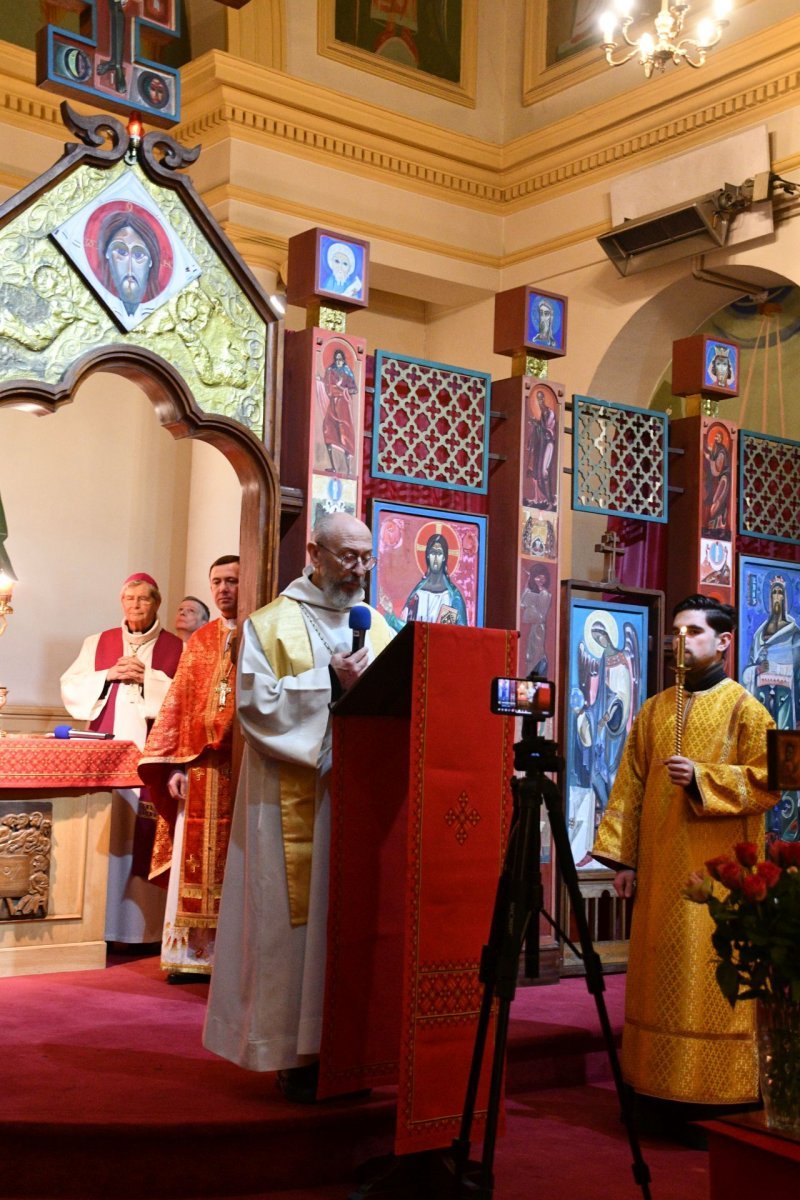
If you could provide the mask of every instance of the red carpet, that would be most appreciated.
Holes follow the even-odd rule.
[[[394,1115],[394,1090],[377,1091],[360,1104],[342,1101],[307,1107],[289,1105],[278,1096],[273,1078],[243,1071],[205,1052],[200,1043],[207,988],[201,984],[168,986],[154,958],[119,960],[105,970],[2,980],[4,1085],[0,1097],[0,1131],[4,1135],[0,1174],[1,1200],[204,1200],[215,1196],[233,1200],[326,1200],[347,1195],[358,1164],[390,1149]],[[631,1178],[629,1150],[622,1131],[594,1005],[581,979],[569,979],[557,985],[519,989],[513,1008],[509,1041],[507,1133],[497,1144],[495,1200],[569,1196],[579,1200],[621,1200],[641,1194]],[[707,1200],[706,1154],[645,1142],[642,1149],[653,1174],[652,1200]],[[621,1026],[624,976],[608,976],[606,1000],[614,1029]]]

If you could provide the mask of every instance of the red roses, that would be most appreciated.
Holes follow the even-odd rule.
[[[738,999],[759,999],[771,1004],[781,1000],[800,1001],[800,844],[777,841],[770,842],[766,858],[760,860],[759,848],[751,842],[736,843],[732,855],[719,855],[705,863],[705,872],[696,872],[690,877],[684,893],[687,899],[706,905],[714,923],[711,942],[717,958],[716,978],[723,995],[734,1005]],[[728,893],[724,900],[715,896],[713,881],[722,884]]]

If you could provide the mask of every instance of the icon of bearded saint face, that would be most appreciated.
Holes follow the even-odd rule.
[[[113,202],[97,208],[87,223],[84,241],[90,266],[104,288],[119,299],[128,315],[132,316],[142,303],[156,298],[169,283],[173,268],[172,251],[168,237],[153,215],[137,204],[122,202]]]
[[[363,300],[364,282],[364,254],[360,247],[341,241],[333,241],[328,244],[327,237],[320,240],[320,274],[319,285],[322,290],[359,301]]]
[[[149,238],[143,230],[137,228],[135,223],[126,219],[123,223],[117,221],[107,237],[103,254],[111,278],[112,288],[120,298],[129,315],[133,313],[145,295],[154,263],[158,261],[148,244]]]

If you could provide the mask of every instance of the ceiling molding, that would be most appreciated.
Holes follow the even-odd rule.
[[[429,254],[439,255],[473,266],[496,269],[503,264],[502,256],[473,250],[461,243],[453,244],[419,236],[390,227],[355,219],[352,214],[332,213],[331,210],[225,183],[202,192],[204,203],[213,211],[227,208],[234,203],[265,214],[265,226],[269,221],[269,214],[279,213],[295,218],[301,228],[319,225],[330,225],[351,235],[373,241],[380,240]],[[250,236],[256,241],[271,237],[255,227],[219,219],[229,234],[233,227],[242,238]],[[288,242],[275,237],[272,244],[286,248]]]
[[[683,73],[684,86],[676,91],[674,72],[664,74],[614,98],[507,143],[503,163],[504,200],[513,212],[536,201],[537,193],[547,193],[547,198],[632,169],[638,169],[730,134],[798,104],[800,77],[800,14],[738,43],[709,59],[702,71]]]
[[[280,71],[213,50],[182,69],[185,119],[174,133],[185,145],[202,141],[207,147],[227,138],[256,143],[339,170],[480,212],[502,217],[720,138],[797,105],[800,86],[800,14],[718,53],[677,92],[670,74],[500,146],[439,127],[291,77]],[[35,86],[34,53],[0,41],[0,120],[63,141],[66,135],[55,98]]]
[[[506,214],[591,184],[718,139],[797,104],[800,81],[800,15],[733,45],[690,76],[678,92],[670,74],[500,146],[467,137],[271,71],[260,75],[246,64],[215,52],[185,69],[186,119],[182,128],[188,136],[227,136],[282,145],[281,149],[367,177],[488,212]],[[194,104],[204,106],[195,116]]]
[[[203,199],[210,209],[224,208],[233,202],[264,213],[265,227],[269,225],[270,215],[279,212],[296,218],[302,227],[329,224],[354,236],[372,240],[380,240],[470,266],[477,266],[499,272],[530,260],[590,242],[609,230],[606,222],[595,223],[521,247],[512,252],[494,255],[472,251],[469,247],[420,237],[376,224],[354,220],[352,216],[339,214],[258,192],[226,185],[219,185],[203,193]],[[266,232],[263,227],[219,218],[224,230],[247,261],[274,268],[281,265],[288,250],[288,239]]]

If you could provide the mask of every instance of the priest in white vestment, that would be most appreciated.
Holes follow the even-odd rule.
[[[126,579],[120,595],[123,612],[122,626],[86,638],[77,659],[60,678],[62,703],[73,718],[87,722],[89,729],[113,734],[114,738],[133,742],[141,749],[166,695],[180,659],[183,643],[174,635],[162,629],[157,613],[162,599],[154,578],[140,572]],[[113,791],[105,931],[105,941],[132,944],[160,942],[164,916],[164,890],[147,881],[150,849],[155,828],[155,812],[152,816],[149,844],[144,839],[134,862],[136,825],[147,834],[146,805],[138,788]]]
[[[320,1046],[325,965],[330,817],[326,778],[331,766],[330,701],[352,686],[394,633],[375,609],[364,647],[353,651],[348,611],[363,600],[365,576],[374,564],[370,529],[355,517],[342,513],[325,515],[316,523],[308,549],[311,565],[278,598],[245,621],[237,675],[237,709],[246,744],[239,781],[221,902],[204,1042],[208,1049],[250,1070],[279,1072],[280,1087],[290,1099],[314,1099],[316,1061]]]

